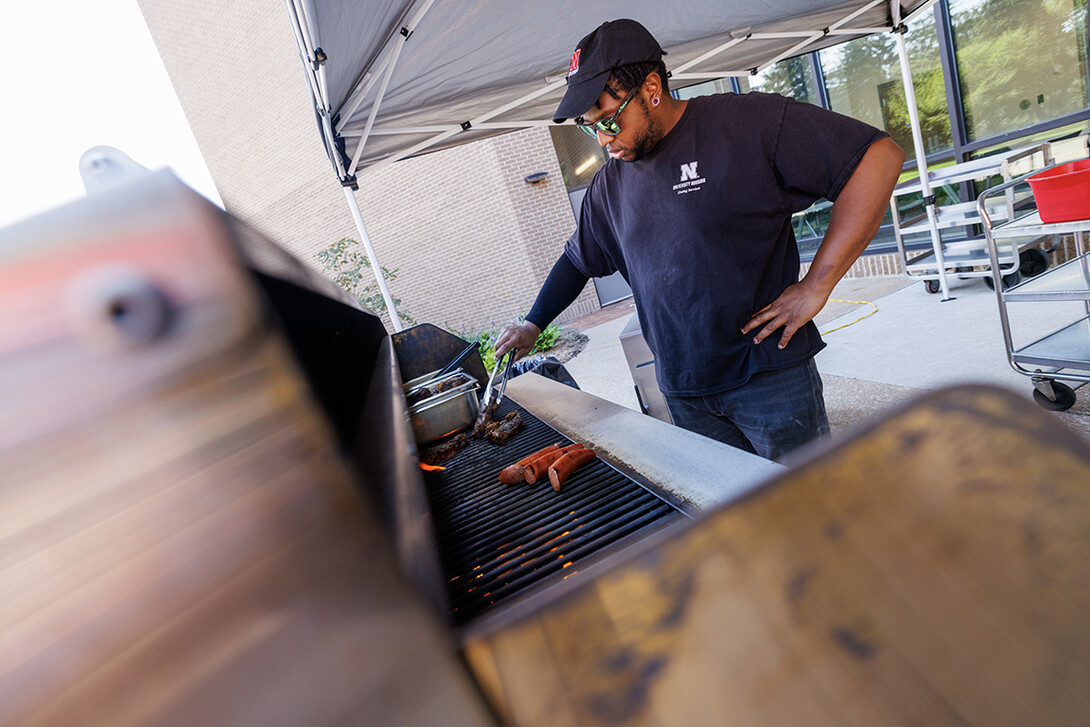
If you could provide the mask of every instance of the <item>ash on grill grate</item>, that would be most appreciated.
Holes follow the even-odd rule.
[[[578,561],[678,511],[636,482],[597,459],[577,471],[557,494],[547,481],[533,485],[503,485],[496,480],[500,469],[554,442],[572,442],[509,400],[503,401],[495,418],[518,410],[526,427],[502,447],[478,440],[447,463],[446,471],[427,473],[425,478],[440,556],[446,578],[452,621],[459,626],[526,588],[564,572],[566,577],[577,572]]]

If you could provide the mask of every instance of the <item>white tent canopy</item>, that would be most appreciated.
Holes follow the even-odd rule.
[[[344,187],[376,274],[379,269],[351,191],[356,174],[406,158],[517,129],[548,125],[563,93],[570,55],[577,40],[605,21],[627,16],[644,24],[667,52],[666,62],[674,88],[713,78],[750,75],[787,58],[874,33],[900,28],[937,0],[696,0],[683,3],[550,0],[537,3],[512,0],[286,0],[323,139],[337,175]],[[905,85],[915,134],[919,126],[910,82]],[[396,329],[399,323],[380,275],[376,275]],[[902,73],[908,79],[907,56],[902,52]]]

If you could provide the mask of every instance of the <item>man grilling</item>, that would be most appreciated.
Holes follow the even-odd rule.
[[[813,357],[825,346],[812,320],[879,228],[905,155],[886,133],[848,117],[770,93],[722,94],[680,101],[670,97],[661,46],[642,25],[632,20],[608,21],[580,41],[574,52],[565,95],[554,116],[557,124],[571,118],[603,146],[611,157],[595,176],[583,200],[578,226],[550,273],[524,323],[505,327],[496,344],[497,359],[512,347],[529,352],[541,330],[577,297],[589,279],[620,271],[632,289],[643,332],[655,357],[659,384],[676,425],[773,460],[828,431],[821,381]],[[800,262],[790,217],[823,197],[833,201],[830,225],[806,276],[798,281]]]

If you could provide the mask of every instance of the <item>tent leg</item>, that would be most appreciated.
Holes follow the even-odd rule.
[[[344,187],[344,192],[366,251],[374,276],[385,302],[390,319],[395,332],[400,332],[402,328],[395,306],[386,285],[372,245],[366,230],[357,201],[351,187]]]
[[[908,110],[921,186],[929,225],[932,244],[938,269],[938,273],[943,301],[951,300],[947,283],[942,245],[935,214],[935,204],[932,198],[932,189],[928,178],[926,158],[923,142],[918,111],[906,45],[903,33],[894,31],[897,46]]]

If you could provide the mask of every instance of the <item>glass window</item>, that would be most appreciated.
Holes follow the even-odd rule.
[[[1086,158],[1090,152],[1090,125],[1085,121],[1048,132],[1048,138],[1051,142],[1051,151],[1056,163],[1064,163]],[[1040,140],[1033,136],[1030,140],[1031,143]]]
[[[1087,107],[1087,0],[951,0],[949,4],[958,76],[969,141],[979,140],[1077,112]]]
[[[676,90],[671,94],[680,100],[687,100],[694,97],[721,93],[734,92],[728,77],[699,83],[691,86]]]
[[[738,78],[738,82],[742,93],[753,91],[776,93],[790,97],[796,100],[817,105],[820,103],[808,55],[803,55],[781,61],[757,74]]]
[[[971,154],[971,158],[981,158],[1014,150],[1022,150],[1041,145],[1045,142],[1049,142],[1049,150],[1057,163],[1072,161],[1086,157],[1090,138],[1090,123],[1083,121],[1076,123],[1040,132],[1015,139],[1008,139],[1000,143],[977,150]],[[1014,177],[1040,168],[1045,165],[1044,153],[1037,152],[1031,157],[1025,157],[1012,163],[1010,172]]]
[[[914,159],[915,153],[895,39],[888,34],[874,34],[860,39],[819,51],[819,58],[832,110],[859,119],[884,130],[904,149],[909,159]],[[953,145],[946,93],[938,48],[935,20],[933,14],[925,14],[909,28],[906,39],[926,155],[951,149]]]
[[[566,188],[570,190],[590,183],[594,175],[608,158],[604,150],[596,140],[574,126],[550,126],[549,129],[563,175]]]
[[[1049,143],[1048,149],[1057,164],[1086,158],[1090,150],[1090,126],[1085,122],[1077,123],[1008,141],[973,152],[973,158],[979,158],[1014,150],[1027,150],[1038,146],[1045,142]],[[1042,168],[1046,163],[1044,151],[1042,150],[1013,161],[1009,168],[1010,176],[1017,177]],[[986,180],[975,180],[973,184],[973,195],[977,196],[988,187],[1000,184],[1004,181],[1002,175],[997,174]],[[1024,202],[1033,199],[1027,185],[1020,185],[1014,189],[1013,197],[1017,208]]]

